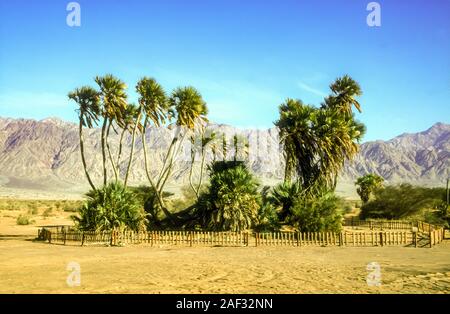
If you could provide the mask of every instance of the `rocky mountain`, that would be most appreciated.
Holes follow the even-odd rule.
[[[0,118],[0,187],[43,188],[68,189],[73,186],[86,186],[79,150],[78,125],[55,118],[40,120]],[[347,163],[341,177],[342,182],[353,182],[357,177],[367,173],[376,173],[384,177],[389,183],[408,182],[417,184],[440,185],[450,174],[450,124],[437,123],[426,131],[414,134],[403,134],[391,140],[368,142],[361,145],[360,152],[352,163]],[[283,173],[283,162],[276,128],[261,130],[243,130],[225,125],[210,125],[211,129],[223,133],[230,139],[236,133],[249,139],[249,159],[252,169],[259,177],[270,180],[282,179]],[[152,172],[155,176],[162,164],[165,153],[176,130],[165,128],[152,128],[145,134],[149,150],[149,159]],[[86,157],[89,171],[98,183],[101,179],[102,160],[99,129],[84,130]],[[178,185],[187,184],[190,160],[190,143],[186,140],[176,164],[172,184]],[[146,181],[142,144],[139,138],[136,143],[135,158],[131,180],[135,185]],[[124,152],[121,156],[127,156],[131,143],[131,136],[126,136],[124,143]],[[118,147],[119,135],[112,134],[110,140],[110,148]],[[127,160],[121,160],[120,165],[121,174],[126,170]],[[112,155],[117,157],[117,152],[112,148]],[[229,155],[234,150],[230,146]],[[113,175],[111,168],[108,175]],[[208,160],[213,157],[209,153]]]

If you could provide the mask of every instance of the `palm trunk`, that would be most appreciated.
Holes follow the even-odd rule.
[[[85,173],[85,174],[90,185],[93,190],[97,190],[96,189],[93,183],[87,170],[87,167],[84,152],[84,147],[83,132],[82,121],[80,117],[79,127],[79,131],[80,149],[82,162]]]
[[[109,141],[108,143],[109,134],[111,126],[111,120],[110,120],[107,128],[106,137],[106,144],[109,157],[113,170],[115,178],[115,181],[117,184],[118,180],[118,174],[116,166],[114,162],[112,154],[110,148]]]
[[[189,175],[189,183],[192,190],[197,194],[194,186],[192,180],[193,170],[195,161],[195,157],[194,144],[191,145],[193,145],[191,155],[191,165]]]
[[[108,119],[105,117],[103,122],[101,136],[101,140],[102,156],[103,176],[103,184],[106,185],[107,183],[107,178],[106,159],[106,128]]]
[[[120,165],[120,161],[122,152],[123,141],[124,135],[128,129],[124,128],[121,133],[119,144],[118,155],[116,165],[119,170]]]
[[[202,149],[202,158],[200,171],[200,175],[198,187],[196,193],[197,200],[199,199],[199,195],[201,186],[202,184],[203,178],[204,164],[206,155],[204,149]]]
[[[132,163],[134,153],[135,139],[136,131],[140,120],[141,114],[139,113],[133,130],[132,139],[131,149],[130,156],[128,164],[124,181],[124,185],[126,188],[127,184],[129,175]]]
[[[146,174],[150,184],[154,190],[159,204],[160,205],[162,210],[168,219],[173,223],[174,221],[172,214],[168,211],[164,203],[162,196],[158,191],[154,182],[150,174],[148,164],[148,159],[146,145],[145,132],[146,134],[146,126],[148,122],[148,118],[146,117],[144,124],[142,135],[142,140],[144,155],[144,159]]]
[[[187,134],[187,131],[181,138],[176,141],[177,143],[178,141],[178,147],[176,147],[173,151],[169,160],[169,164],[166,171],[164,172],[164,176],[159,178],[157,185],[159,191],[162,193],[164,186],[170,176],[171,176],[173,168],[175,158],[177,157],[182,147],[183,142]],[[167,161],[168,157],[166,157]]]

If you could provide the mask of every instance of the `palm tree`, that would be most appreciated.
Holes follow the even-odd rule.
[[[102,104],[102,113],[103,119],[101,144],[102,148],[103,176],[103,182],[105,186],[107,182],[106,156],[107,136],[112,123],[116,122],[120,127],[124,127],[123,117],[127,107],[127,95],[125,91],[127,85],[119,79],[110,74],[103,76],[98,76],[94,79],[100,89],[100,96]]]
[[[208,121],[206,117],[208,110],[206,105],[200,93],[194,88],[189,86],[190,87],[176,88],[169,99],[169,104],[176,114],[176,123],[177,131],[168,149],[165,159],[163,163],[163,167],[159,176],[157,184],[157,190],[161,193],[165,184],[172,173],[174,162],[182,146],[184,139],[188,133],[192,132],[196,128],[205,128],[204,124]],[[181,133],[184,128],[185,132]]]
[[[85,86],[76,89],[68,94],[69,99],[71,99],[78,103],[79,107],[77,110],[79,119],[79,131],[80,149],[82,162],[86,177],[92,189],[96,191],[96,189],[88,172],[85,157],[84,148],[83,131],[83,127],[91,128],[98,123],[99,116],[101,112],[100,105],[100,100],[98,91],[91,87],[87,86]]]
[[[308,186],[314,175],[313,170],[314,158],[317,149],[316,140],[311,127],[316,110],[313,106],[306,105],[300,100],[288,99],[279,107],[280,119],[274,124],[279,128],[280,140],[283,145],[283,152],[285,160],[285,181],[290,181],[295,175],[303,186]]]
[[[167,99],[166,93],[163,88],[154,78],[144,77],[136,84],[136,90],[139,95],[139,105],[144,115],[144,121],[141,135],[144,154],[145,167],[147,178],[154,192],[161,209],[163,210],[166,216],[170,219],[170,213],[166,208],[162,195],[157,192],[157,188],[149,169],[148,160],[148,156],[146,144],[146,129],[152,122],[154,126],[163,125],[167,119],[171,119],[173,116],[173,111]]]
[[[361,177],[360,176],[354,184],[358,186],[357,191],[357,192],[364,204],[368,202],[371,195],[374,191],[382,187],[384,179],[381,177],[375,174],[368,174]]]
[[[259,184],[248,169],[243,162],[227,161],[219,161],[212,164],[210,168],[210,186],[208,191],[200,196],[200,198],[196,206],[197,210],[196,216],[200,218],[200,224],[205,228],[223,231],[242,231],[250,228],[258,221],[258,211],[260,207],[261,197],[258,191]]]

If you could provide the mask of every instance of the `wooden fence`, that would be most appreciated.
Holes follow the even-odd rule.
[[[307,232],[303,233],[297,232],[259,233],[256,234],[256,246],[277,246],[281,245],[292,246],[391,246],[395,245],[406,246],[418,246],[418,239],[413,232],[407,231],[382,231],[378,232],[372,231],[370,232],[343,232],[339,233],[329,232]]]
[[[444,228],[424,223],[407,231],[403,230],[365,231],[344,231],[339,233],[329,232],[266,232],[260,233],[238,232],[213,232],[191,231],[153,231],[137,232],[131,231],[83,232],[66,229],[40,229],[38,233],[38,239],[50,243],[68,245],[115,245],[146,244],[152,246],[162,245],[207,246],[325,246],[351,246],[355,247],[382,246],[400,246],[431,247],[442,242],[444,238]]]
[[[245,232],[213,232],[191,231],[153,231],[143,232],[125,231],[93,232],[67,231],[51,231],[44,228],[38,232],[38,239],[44,241],[51,243],[68,245],[73,244],[85,245],[87,244],[122,245],[137,244],[162,245],[187,245],[191,246],[195,245],[214,246],[248,246],[250,234]]]
[[[412,227],[417,225],[416,222],[400,220],[384,220],[376,219],[360,220],[359,218],[351,217],[344,219],[343,226],[353,227],[368,228],[371,230],[381,230],[379,231],[388,230],[411,230]]]
[[[422,234],[427,237],[428,237],[429,241],[429,247],[433,247],[432,246],[440,243],[444,240],[445,236],[445,229],[441,226],[434,225],[419,221],[417,224],[417,228],[418,232]]]

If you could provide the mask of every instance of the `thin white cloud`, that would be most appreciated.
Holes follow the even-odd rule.
[[[298,82],[298,86],[303,90],[304,90],[313,94],[321,97],[325,97],[327,94],[307,84],[302,82]]]

